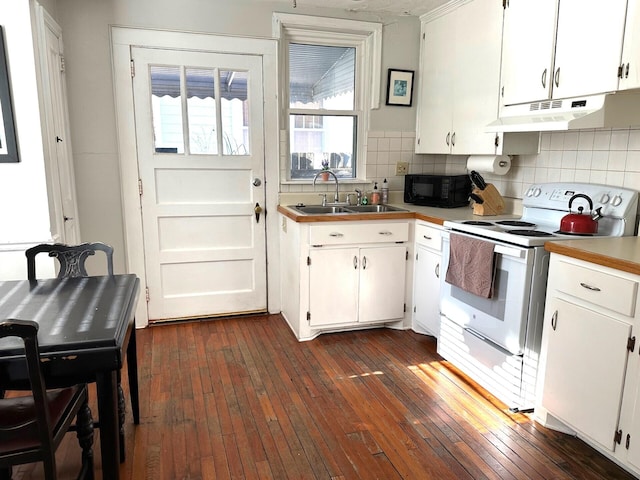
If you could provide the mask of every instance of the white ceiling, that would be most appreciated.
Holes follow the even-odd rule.
[[[448,2],[450,0],[274,0],[282,3],[286,3],[290,5],[297,3],[297,7],[319,7],[341,9],[355,12],[360,11],[398,15],[409,15],[418,16],[430,11]]]

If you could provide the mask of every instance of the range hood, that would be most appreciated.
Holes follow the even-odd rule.
[[[620,128],[640,125],[640,90],[627,91],[556,100],[548,100],[502,107],[499,118],[484,128],[489,132],[519,132],[560,131],[595,128]]]

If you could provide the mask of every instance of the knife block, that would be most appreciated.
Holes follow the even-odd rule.
[[[472,192],[482,198],[483,202],[481,203],[476,202],[473,207],[473,214],[483,216],[500,215],[504,213],[505,207],[504,199],[494,186],[493,184],[487,184],[484,190],[480,190],[475,187]]]

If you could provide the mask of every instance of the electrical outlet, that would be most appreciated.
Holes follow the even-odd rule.
[[[408,172],[408,162],[397,162],[396,165],[396,175],[406,175]]]

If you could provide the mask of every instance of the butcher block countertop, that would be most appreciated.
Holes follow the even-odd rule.
[[[545,242],[545,249],[550,252],[608,267],[633,274],[640,275],[640,238],[632,236],[611,238],[570,240],[554,242],[554,241]]]

